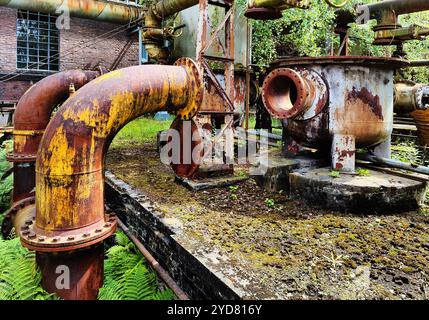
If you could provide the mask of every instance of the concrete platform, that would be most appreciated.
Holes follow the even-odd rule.
[[[330,176],[331,170],[329,167],[324,167],[290,173],[289,176],[290,192],[291,196],[297,196],[318,207],[351,212],[368,213],[372,214],[380,212],[403,212],[416,209],[423,203],[427,184],[421,181],[398,176],[381,172],[370,170],[368,176],[364,176],[347,174],[340,174],[338,178]]]

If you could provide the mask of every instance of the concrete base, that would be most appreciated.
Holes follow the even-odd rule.
[[[266,190],[273,192],[277,192],[281,190],[286,191],[290,191],[289,178],[290,173],[300,169],[311,168],[315,168],[326,165],[329,161],[304,157],[286,158],[278,156],[270,156],[268,162],[264,175],[256,175],[252,176],[260,186]]]
[[[363,176],[347,174],[341,174],[337,177],[330,176],[331,170],[329,167],[325,167],[291,173],[289,176],[290,192],[291,195],[300,197],[312,204],[318,207],[329,208],[343,211],[361,213],[384,213],[403,212],[416,209],[423,203],[425,195],[427,184],[424,182],[394,175],[370,170],[369,176]]]
[[[180,177],[176,175],[176,181],[177,181],[186,187],[191,190],[201,190],[218,187],[223,187],[233,185],[240,182],[247,180],[249,178],[246,176],[238,176],[229,175],[225,176],[221,176],[206,178],[199,180],[194,180]]]

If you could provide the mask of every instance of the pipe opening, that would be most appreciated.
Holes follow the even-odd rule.
[[[267,93],[268,97],[267,101],[273,109],[279,109],[287,111],[293,108],[295,103],[296,103],[298,91],[296,84],[287,76],[279,76],[273,79]]]
[[[291,69],[276,69],[266,79],[263,86],[263,98],[264,104],[268,111],[275,117],[282,119],[287,119],[296,117],[305,112],[306,108],[305,103],[308,97],[308,92],[305,81],[300,75],[299,73]]]

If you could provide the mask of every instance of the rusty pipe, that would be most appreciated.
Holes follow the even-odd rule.
[[[407,114],[413,112],[417,110],[425,110],[429,109],[429,85],[417,84],[413,86],[405,83],[396,83],[394,89],[394,112],[401,114]]]
[[[116,134],[125,124],[146,113],[167,110],[184,119],[188,119],[197,113],[203,98],[203,81],[196,64],[191,59],[181,58],[172,66],[149,65],[125,68],[104,75],[94,80],[76,92],[74,96],[67,100],[51,120],[40,143],[36,165],[36,205],[29,206],[26,223],[16,228],[24,246],[45,255],[54,252],[65,252],[72,253],[79,249],[87,249],[100,243],[114,232],[116,227],[116,219],[104,214],[104,158],[111,141]],[[52,283],[57,277],[51,271],[56,269],[49,268],[49,274],[43,274],[45,288],[55,291],[64,298],[74,298],[77,296],[54,288]],[[91,279],[92,283],[100,283],[98,279]],[[34,215],[34,224],[30,216]],[[49,265],[44,258],[45,266]]]
[[[273,70],[264,81],[262,89],[262,97],[264,105],[271,115],[280,119],[295,119],[303,114],[314,105],[318,110],[324,107],[327,101],[326,92],[327,88],[322,79],[316,74],[304,69],[296,70],[289,68],[279,68]]]
[[[366,5],[370,13],[370,18],[380,18],[383,12],[390,11],[394,11],[396,16],[411,13],[424,11],[429,9],[429,1],[425,0],[388,0]]]
[[[198,4],[200,2],[197,0],[162,0],[155,3],[152,7],[152,9],[157,18],[161,20],[176,13],[181,11]]]
[[[17,105],[14,115],[14,128],[13,135],[14,145],[13,154],[7,158],[14,163],[14,176],[13,203],[29,196],[35,186],[35,180],[34,165],[36,160],[37,150],[44,131],[49,122],[51,115],[53,109],[69,97],[69,91],[71,87],[76,90],[97,77],[99,73],[95,71],[91,71],[72,70],[57,73],[43,79],[35,84],[22,96]]]
[[[74,17],[101,21],[120,24],[128,23],[141,17],[143,13],[143,9],[136,6],[131,6],[117,2],[110,2],[94,0],[12,0],[0,0],[0,6],[4,6],[17,9],[46,13],[47,14],[60,14],[67,11],[71,17]]]

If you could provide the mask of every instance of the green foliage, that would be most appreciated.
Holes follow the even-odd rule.
[[[171,290],[167,289],[162,290],[157,280],[156,276],[144,263],[144,259],[137,251],[133,243],[132,244],[125,234],[121,232],[116,232],[116,245],[108,249],[104,272],[105,272],[104,286],[100,289],[99,296],[99,300],[170,300],[174,299],[174,295]]]
[[[4,142],[0,149],[0,224],[3,219],[4,211],[8,209],[10,205],[11,196],[11,192],[13,187],[13,175],[11,174],[7,175],[8,170],[12,167],[11,163],[6,159],[7,154],[12,150],[13,145],[11,140]]]
[[[330,177],[336,178],[340,177],[340,171],[335,170],[331,170],[329,174]]]
[[[55,299],[54,294],[49,294],[40,287],[41,275],[35,263],[35,254],[22,247],[19,238],[8,240],[0,240],[0,300],[42,300]]]
[[[172,122],[173,118],[167,121],[158,121],[151,118],[145,118],[141,117],[129,123],[121,130],[117,134],[112,143],[112,147],[117,147],[126,146],[130,144],[138,144],[156,141],[157,133],[160,131],[167,130],[170,126]]]
[[[407,140],[403,140],[405,141],[400,141],[391,146],[391,150],[392,152],[391,157],[396,160],[403,162],[421,165],[425,165],[424,160],[423,152],[416,146],[414,142]]]
[[[305,10],[299,9],[289,9],[284,11],[281,19],[269,21],[252,20],[253,42],[252,50],[253,62],[261,66],[266,66],[279,55],[302,56],[316,56],[336,54],[340,45],[338,35],[333,32],[335,9],[327,5],[324,0],[314,0],[310,9]],[[373,20],[363,25],[352,24],[349,33],[349,45],[350,55],[389,56],[394,51],[394,46],[373,46],[374,34],[372,30],[377,21]],[[403,46],[409,54],[408,59],[421,59],[428,58],[429,42],[428,38],[424,41],[409,41]],[[429,17],[426,12],[400,16],[400,22],[404,27],[413,24],[429,25]],[[404,72],[404,77],[410,80],[418,81],[426,83],[429,75],[429,68],[412,68]],[[364,4],[377,2],[374,0],[352,0],[344,9],[350,8],[356,4]]]
[[[371,174],[370,170],[362,168],[357,168],[356,172],[357,172],[358,175],[363,176],[370,176]]]
[[[266,207],[273,208],[275,207],[275,200],[271,198],[267,198],[266,200],[265,198],[265,204],[268,206]]]

